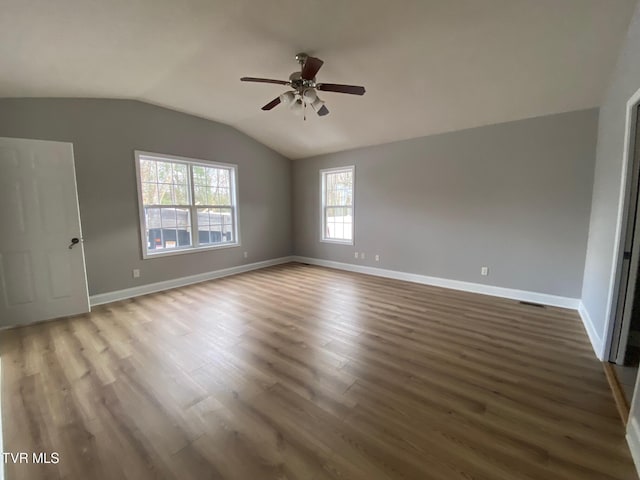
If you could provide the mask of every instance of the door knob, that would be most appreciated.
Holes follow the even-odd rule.
[[[77,244],[80,242],[80,239],[75,237],[71,239],[71,243],[68,248],[71,249]]]

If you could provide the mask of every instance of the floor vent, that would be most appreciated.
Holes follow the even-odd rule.
[[[519,301],[520,304],[524,305],[531,306],[539,308],[546,308],[546,306],[542,304],[532,302],[524,301]]]

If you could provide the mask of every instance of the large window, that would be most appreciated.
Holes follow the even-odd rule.
[[[236,166],[195,160],[143,152],[136,152],[136,158],[143,253],[144,259],[151,256],[190,252],[195,250],[237,245]]]
[[[322,226],[322,241],[353,245],[354,229],[353,213],[354,205],[354,166],[322,170],[320,171],[321,179],[322,204],[321,208]]]

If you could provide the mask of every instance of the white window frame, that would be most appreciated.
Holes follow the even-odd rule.
[[[136,187],[138,196],[140,237],[143,259],[155,258],[229,248],[241,247],[239,225],[238,221],[239,215],[239,209],[237,197],[238,193],[238,182],[237,165],[179,156],[135,150]],[[233,231],[235,242],[216,245],[198,245],[198,228],[197,209],[204,206],[194,204],[194,187],[192,171],[189,167],[189,196],[191,200],[189,205],[161,205],[165,207],[185,208],[190,210],[190,223],[192,245],[168,250],[164,250],[150,253],[147,246],[145,213],[145,209],[142,194],[142,186],[140,170],[140,158],[148,158],[192,165],[210,167],[222,167],[231,170],[231,203]]]
[[[321,229],[320,234],[320,242],[345,245],[354,245],[355,241],[355,168],[354,164],[349,166],[345,166],[323,169],[319,170],[320,176],[320,215],[321,219],[320,224]],[[338,206],[330,206],[333,207],[346,207],[351,208],[352,213],[351,234],[351,240],[345,240],[326,238],[325,234],[326,230],[326,197],[325,184],[326,174],[351,170],[352,178],[352,205]]]

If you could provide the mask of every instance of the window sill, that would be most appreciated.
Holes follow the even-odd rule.
[[[342,245],[353,246],[354,244],[353,240],[348,240],[320,239],[320,242],[325,243],[335,244]]]
[[[240,247],[241,245],[239,241],[235,243],[223,244],[211,246],[197,247],[196,248],[192,247],[179,249],[165,250],[155,253],[151,253],[143,252],[143,259],[150,259],[171,256],[175,255],[192,254],[207,251],[223,249],[229,248]]]

